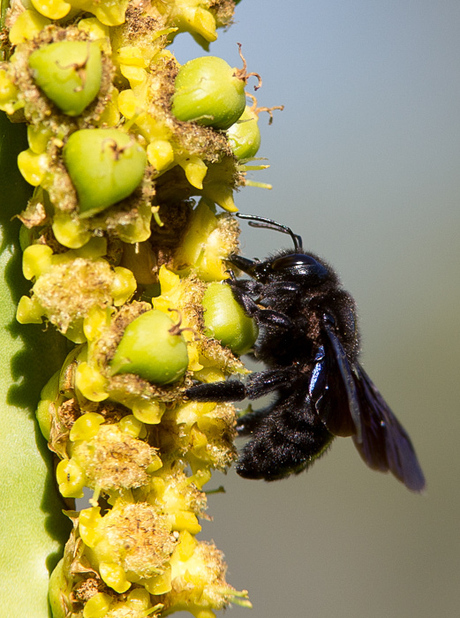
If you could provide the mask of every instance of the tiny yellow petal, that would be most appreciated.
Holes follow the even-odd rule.
[[[89,413],[84,414],[75,421],[70,431],[69,437],[71,441],[88,440],[95,436],[99,432],[99,427],[104,421],[104,417],[97,413]]]
[[[185,159],[178,160],[178,164],[182,167],[185,173],[187,179],[190,184],[194,187],[200,190],[203,189],[203,181],[206,175],[207,171],[207,167],[203,160],[197,156],[193,155]]]
[[[66,2],[62,0],[31,0],[32,4],[37,11],[41,14],[51,19],[57,20],[62,18],[66,16],[69,12],[72,6]]]
[[[100,514],[100,507],[93,507],[91,508],[84,509],[80,512],[79,521],[79,533],[84,543],[89,547],[94,547],[98,540],[97,528],[102,518]]]
[[[71,259],[75,256],[80,257],[86,259],[95,259],[107,256],[107,239],[104,237],[92,237],[85,245],[79,248],[75,248],[75,251],[71,252],[66,252],[73,257]]]
[[[114,267],[115,275],[111,287],[111,294],[115,306],[121,306],[131,298],[137,289],[137,282],[132,272],[126,268],[120,267]]]
[[[56,478],[59,485],[59,490],[64,497],[81,498],[83,497],[83,490],[86,478],[84,472],[74,460],[70,459],[70,460],[65,459],[60,461],[56,469]]]
[[[155,168],[159,172],[164,171],[174,163],[174,151],[171,143],[166,140],[156,140],[148,144],[147,151],[147,156],[149,161]]]
[[[21,324],[27,324],[34,323],[39,324],[43,322],[42,318],[45,312],[42,306],[34,296],[30,298],[26,296],[22,296],[18,304],[16,316],[17,321]]]
[[[190,434],[190,438],[192,447],[195,451],[206,450],[208,445],[208,441],[207,437],[204,433],[199,430],[197,426],[191,428]]]
[[[85,362],[81,362],[78,366],[75,375],[75,383],[77,388],[82,394],[85,397],[91,401],[98,402],[102,401],[108,398],[109,394],[105,392],[106,380],[98,371],[91,367]]]
[[[180,277],[167,268],[163,265],[161,265],[159,273],[159,280],[161,288],[162,294],[166,294],[170,291],[180,283]]]
[[[27,129],[28,142],[31,150],[35,153],[39,154],[43,153],[46,149],[51,134],[48,129],[41,126],[37,126],[29,125]]]
[[[170,299],[159,296],[161,297],[152,298],[152,304],[154,308],[164,312],[165,314],[170,315],[172,315],[171,314],[169,310],[171,306],[171,304]]]
[[[142,84],[147,78],[147,73],[145,69],[140,67],[124,65],[121,65],[120,70],[122,74],[129,82],[131,87],[133,88]]]
[[[110,31],[108,27],[100,22],[95,16],[90,18],[82,19],[78,22],[77,27],[91,36],[89,37],[93,40],[97,40],[107,38],[110,36]]]
[[[48,18],[34,10],[30,10],[28,9],[19,15],[14,24],[11,28],[9,34],[10,42],[14,45],[18,45],[18,44],[31,39],[37,34],[46,26],[52,22]]]
[[[167,568],[164,573],[158,576],[149,578],[145,584],[146,589],[152,594],[157,595],[165,594],[171,590],[171,568]]]
[[[79,248],[86,244],[91,238],[91,232],[86,229],[84,224],[81,219],[77,218],[73,219],[70,215],[62,214],[55,214],[53,218],[52,228],[57,240],[66,247],[73,249]]]
[[[36,245],[30,245],[24,250],[23,257],[23,274],[26,279],[31,280],[38,277],[49,270],[52,265],[52,259],[53,251],[48,245],[34,244]]]
[[[216,22],[212,14],[207,10],[199,7],[191,6],[187,6],[187,2],[182,3],[177,3],[176,15],[177,24],[181,30],[184,30],[201,35],[206,41],[211,42],[215,41],[217,39],[216,28]],[[193,5],[197,3],[189,3]]]
[[[181,562],[185,562],[191,558],[198,544],[198,542],[189,532],[185,531],[180,534],[180,541],[174,553],[174,557],[178,557]]]
[[[216,407],[216,402],[199,402],[189,401],[178,408],[176,419],[177,425],[184,424],[190,428],[201,414],[211,413]]]
[[[225,271],[227,267],[222,258],[230,252],[223,247],[223,238],[219,226],[219,220],[207,203],[205,199],[202,199],[193,213],[191,222],[177,253],[178,263],[192,265],[196,269],[200,277],[206,281],[221,280],[227,276]]]
[[[188,511],[179,511],[174,514],[174,520],[173,529],[180,531],[185,530],[194,535],[198,534],[202,529],[195,514]]]
[[[84,343],[86,339],[84,334],[83,327],[83,319],[76,319],[73,323],[68,326],[66,331],[63,333],[67,339],[77,344]]]
[[[148,64],[145,59],[142,51],[139,47],[133,46],[125,46],[118,49],[116,59],[120,64],[138,67],[146,68]]]
[[[132,118],[142,110],[139,106],[139,103],[132,89],[127,89],[120,92],[118,98],[118,106],[119,110],[123,116],[128,119]]]
[[[203,382],[214,382],[225,379],[223,372],[217,368],[212,365],[208,367],[206,366],[198,372],[195,372],[195,377]],[[202,363],[205,364],[205,359],[202,359]]]
[[[200,371],[204,366],[199,362],[200,358],[199,350],[197,345],[193,343],[189,343],[188,348],[187,347],[189,359],[188,370],[195,372]],[[188,331],[192,336],[193,338],[193,334]],[[185,335],[188,333],[184,333],[184,337]]]
[[[191,24],[195,31],[208,41],[211,42],[215,41],[217,39],[216,26],[216,22],[214,16],[207,10],[200,7],[196,9],[195,14],[193,18]]]
[[[9,113],[14,112],[15,104],[16,99],[18,94],[18,91],[14,84],[11,80],[8,74],[4,69],[0,69],[0,109]]]
[[[136,610],[139,612],[150,608],[150,595],[145,589],[141,588],[136,588],[129,592],[127,600],[127,605],[131,608]]]
[[[209,469],[199,469],[190,477],[190,481],[194,483],[194,484],[198,489],[202,489],[206,483],[208,483],[212,476],[212,471]]]
[[[157,424],[161,422],[161,419],[165,411],[165,404],[160,402],[143,402],[142,399],[131,405],[134,416],[140,421],[146,424]]]
[[[21,173],[25,180],[30,184],[37,187],[43,180],[48,168],[48,158],[46,154],[40,154],[34,153],[30,148],[18,154],[18,166]]]
[[[110,322],[111,311],[110,308],[104,308],[96,305],[91,307],[83,322],[83,331],[85,336],[88,341],[95,341],[100,337],[105,329],[109,326]]]
[[[123,24],[125,20],[125,13],[129,0],[117,0],[115,3],[114,0],[72,0],[72,6],[78,8],[79,8],[94,14],[102,24],[109,26],[114,26]]]
[[[55,405],[60,395],[59,389],[60,373],[59,369],[48,381],[41,391],[40,396],[40,401],[37,407],[36,416],[41,430],[45,438],[49,440],[51,431],[52,415],[55,409]]]
[[[99,592],[90,598],[86,603],[83,610],[83,618],[103,618],[108,612],[110,608],[111,602],[111,597],[105,593]]]
[[[205,186],[203,193],[204,195],[216,203],[220,206],[225,210],[229,212],[237,212],[238,210],[234,202],[233,197],[233,191],[232,187],[223,184],[219,184],[213,183]]]
[[[158,455],[154,454],[156,455],[152,455],[152,460],[148,467],[147,466],[147,471],[150,475],[163,467],[163,463],[161,459]]]
[[[113,588],[116,592],[121,593],[126,592],[130,588],[131,584],[126,578],[124,569],[119,565],[115,563],[102,562],[99,566],[100,575],[102,579],[109,587]]]

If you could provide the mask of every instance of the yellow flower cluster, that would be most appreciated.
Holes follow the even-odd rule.
[[[68,500],[82,497],[87,487],[92,493],[87,509],[67,512],[75,524],[63,558],[51,577],[50,598],[54,618],[104,618],[160,616],[185,609],[198,618],[210,618],[233,601],[250,607],[246,592],[237,592],[226,583],[223,556],[213,545],[196,540],[206,508],[205,486],[215,469],[225,471],[235,459],[235,409],[232,405],[189,401],[184,393],[194,380],[208,382],[247,372],[238,357],[206,331],[202,299],[210,282],[221,282],[228,277],[226,259],[238,249],[238,225],[229,214],[235,210],[233,191],[248,183],[225,130],[179,119],[172,112],[176,76],[181,67],[167,47],[179,32],[189,32],[204,49],[217,38],[217,28],[231,24],[235,2],[226,0],[33,0],[24,4],[16,0],[7,14],[8,38],[0,65],[0,108],[16,122],[27,122],[29,147],[17,159],[22,176],[34,187],[33,197],[18,216],[22,222],[23,274],[31,283],[30,293],[20,299],[16,317],[21,324],[46,322],[74,344],[63,365],[43,389],[37,411],[40,429],[59,460],[56,473],[61,494]]]
[[[112,267],[104,257],[107,252],[107,243],[105,238],[92,238],[83,248],[54,254],[50,246],[43,244],[31,244],[25,248],[23,256],[23,272],[26,279],[34,281],[31,298],[23,296],[18,304],[17,318],[20,323],[41,323],[44,316],[72,341],[79,343],[85,342],[84,325],[85,319],[106,307],[123,305],[132,297],[137,287],[136,279],[130,270],[120,266]]]
[[[179,31],[188,31],[204,41],[214,41],[216,26],[229,24],[233,8],[232,0],[177,0],[173,2],[130,3],[111,0],[61,2],[52,0],[48,2],[33,2],[33,7],[11,16],[9,39],[12,52],[8,62],[0,64],[0,108],[17,119],[25,118],[29,124],[28,132],[29,148],[20,154],[18,162],[20,171],[28,182],[37,188],[34,198],[35,209],[42,208],[43,223],[51,226],[59,242],[70,249],[83,246],[95,231],[107,231],[130,243],[148,240],[153,206],[163,201],[159,185],[152,186],[151,179],[166,175],[161,184],[170,188],[176,186],[175,196],[167,195],[168,199],[203,196],[229,211],[234,211],[233,190],[244,182],[244,167],[238,166],[225,135],[209,128],[178,121],[170,110],[178,64],[171,52],[165,48]],[[62,147],[70,133],[87,128],[116,128],[128,133],[146,152],[148,161],[142,185],[134,195],[120,201],[96,218],[85,220],[79,218],[79,194],[75,192],[75,179],[63,164]],[[59,66],[52,78],[60,81],[58,94],[47,87],[49,67],[44,61],[41,70],[30,66],[31,54],[62,41],[85,42],[100,48],[102,79],[98,94],[77,116],[63,114],[66,80],[70,80],[69,71],[77,74],[83,86],[92,80],[89,61],[84,56],[80,63]],[[84,17],[74,26],[60,27],[59,19],[78,10],[93,13],[95,17]],[[44,215],[53,216],[51,224]],[[88,183],[92,179],[88,169]]]

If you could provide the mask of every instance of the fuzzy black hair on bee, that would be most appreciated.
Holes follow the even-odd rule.
[[[330,266],[317,256],[304,251],[301,237],[287,227],[262,217],[238,214],[241,219],[247,219],[252,226],[273,229],[290,235],[295,249],[286,249],[263,261],[253,260],[237,255],[230,255],[229,261],[231,265],[249,275],[250,279],[236,279],[232,272],[228,281],[234,296],[247,315],[255,319],[261,331],[254,347],[254,357],[266,365],[266,370],[251,374],[245,383],[233,379],[223,382],[194,385],[186,391],[190,399],[202,401],[241,401],[246,398],[254,400],[273,392],[275,401],[265,408],[238,418],[237,429],[240,436],[251,436],[240,455],[236,470],[244,478],[272,480],[280,479],[303,470],[327,450],[335,436],[351,436],[360,455],[370,468],[384,472],[389,471],[412,491],[419,492],[425,488],[425,479],[409,437],[359,362],[359,336],[354,299],[341,286],[338,276]]]

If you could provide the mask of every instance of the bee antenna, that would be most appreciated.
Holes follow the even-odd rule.
[[[238,218],[248,220],[250,227],[265,228],[270,229],[284,233],[290,236],[292,240],[296,251],[303,251],[303,244],[301,236],[293,232],[290,228],[275,221],[267,218],[255,215],[251,215],[237,212],[235,214]]]

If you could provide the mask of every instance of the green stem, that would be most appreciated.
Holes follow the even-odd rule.
[[[34,414],[41,388],[62,362],[65,352],[64,339],[53,332],[44,333],[41,326],[21,326],[16,322],[15,313],[19,296],[27,290],[21,270],[21,257],[18,240],[19,221],[12,218],[24,208],[30,188],[22,180],[17,170],[16,159],[18,152],[27,146],[24,125],[12,125],[3,112],[0,112],[0,333],[0,492],[1,499],[0,518],[0,605],[3,618],[48,618],[49,613],[47,597],[49,573],[61,556],[63,544],[68,536],[69,523],[62,513],[63,504],[56,489],[52,467],[52,457],[38,429]]]

